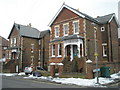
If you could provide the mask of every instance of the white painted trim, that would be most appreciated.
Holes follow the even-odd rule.
[[[83,48],[83,40],[82,39],[72,39],[72,41],[71,40],[66,40],[66,41],[64,41],[64,52],[65,54],[64,54],[64,57],[65,57],[66,53],[65,53],[65,49],[67,45],[70,45],[71,46],[71,61],[73,59],[73,47],[72,47],[73,45],[77,45],[78,48],[77,48],[78,49],[78,56],[80,58],[84,56],[84,54],[82,54],[82,56],[80,56],[80,44],[82,44],[82,53],[84,53],[84,48]],[[78,40],[76,41],[76,40]],[[73,41],[73,42],[72,42]]]
[[[85,16],[79,13],[75,10],[64,4],[63,4],[56,14],[51,21],[48,26],[51,26],[54,21],[63,9],[64,7],[68,9],[78,15],[84,18]]]
[[[55,57],[55,55],[53,55],[53,45],[54,45],[56,44],[52,44],[52,57]],[[56,51],[56,50],[55,49],[55,51]]]
[[[59,55],[60,43],[58,45],[58,56],[56,57],[61,57],[61,55]],[[62,49],[62,48],[61,47],[61,49]]]
[[[74,34],[79,34],[80,28],[79,24],[79,20],[76,20],[72,22],[73,28],[73,30]],[[78,22],[78,31],[79,32],[75,33],[75,31],[74,23]]]
[[[54,26],[55,35],[55,38],[59,37],[60,33],[60,27],[61,26],[58,25]],[[58,36],[56,36],[56,29],[55,28],[58,27]]]
[[[107,45],[107,43],[103,43],[102,45]]]
[[[69,32],[69,23],[65,23],[64,25],[63,23],[63,34],[64,36],[68,36]],[[66,35],[65,33],[64,26],[67,25],[68,27],[68,31]]]
[[[115,14],[112,14],[114,15],[110,18],[109,22],[109,24],[112,20],[114,16],[116,22],[119,28],[119,26],[120,26]]]
[[[54,63],[50,63],[50,65],[57,65]]]
[[[103,54],[102,52],[103,56],[103,57],[107,57],[107,55],[105,53],[104,46],[107,46],[107,43],[103,43],[102,45],[103,47],[102,46]]]
[[[105,31],[105,27],[103,25],[101,28],[101,32]],[[102,29],[103,27],[103,31]]]

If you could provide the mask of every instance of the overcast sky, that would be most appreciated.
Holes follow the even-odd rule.
[[[3,36],[4,38],[8,38],[8,36],[14,23],[14,22],[20,24],[24,25],[28,25],[30,22],[32,25],[32,27],[34,27],[41,31],[49,29],[48,25],[49,23],[57,12],[64,2],[68,5],[76,9],[80,8],[79,9],[80,11],[89,15],[93,17],[101,16],[106,15],[111,13],[115,13],[117,18],[118,16],[118,1],[120,0],[0,0],[0,36]]]

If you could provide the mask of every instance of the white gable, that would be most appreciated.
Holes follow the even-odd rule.
[[[60,13],[63,9],[64,8],[66,8],[70,10],[76,14],[84,18],[85,16],[81,14],[72,8],[64,4],[63,4],[56,14],[51,21],[48,26],[51,26],[54,21],[56,18]]]

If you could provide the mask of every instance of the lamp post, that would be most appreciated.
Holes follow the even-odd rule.
[[[98,28],[94,27],[94,35],[95,47],[95,52],[94,56],[95,54],[96,67],[96,71],[97,83],[95,84],[99,84],[99,80],[98,69],[98,58],[97,47],[97,43],[96,34],[97,30],[96,32],[97,29]]]
[[[99,84],[99,80],[98,69],[98,59],[97,46],[97,35],[96,37],[97,33],[97,29],[95,23],[91,23],[94,25],[94,38],[95,50],[94,57],[95,55],[96,67],[96,76],[97,80],[96,84]]]

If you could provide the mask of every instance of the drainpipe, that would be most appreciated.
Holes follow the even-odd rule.
[[[111,46],[110,44],[111,48],[111,61],[113,61],[113,57],[112,46],[112,36],[111,32],[112,34],[111,30],[111,26],[109,22],[110,34],[110,42]]]

